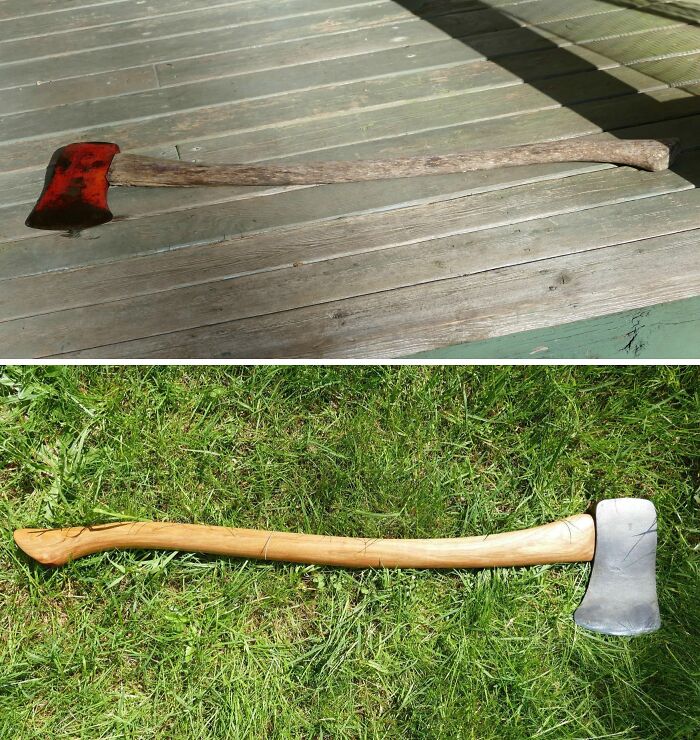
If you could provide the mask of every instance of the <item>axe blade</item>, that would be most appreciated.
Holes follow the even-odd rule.
[[[108,222],[113,218],[107,204],[108,185],[107,174],[113,158],[120,151],[117,145],[104,142],[79,142],[62,147],[55,151],[47,169],[44,188],[35,206],[25,222],[28,227],[47,230],[67,230],[74,232]]]
[[[657,598],[655,569],[657,538],[657,520],[655,507],[651,501],[635,498],[602,500],[595,506],[596,542],[592,570],[586,593],[574,616],[577,624],[590,630],[613,635],[636,635],[656,631],[661,625]]]

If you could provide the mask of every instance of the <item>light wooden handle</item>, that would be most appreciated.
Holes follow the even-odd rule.
[[[200,164],[160,159],[128,154],[116,154],[107,175],[111,185],[177,187],[231,185],[300,185],[360,181],[485,170],[506,166],[575,161],[609,163],[633,166],[652,171],[667,169],[677,149],[678,140],[612,140],[571,139],[559,141],[488,150],[475,150],[467,153],[422,156],[384,160],[328,161],[293,164]]]
[[[583,514],[534,528],[491,535],[449,539],[381,539],[338,537],[188,524],[150,522],[126,522],[60,529],[21,529],[14,532],[15,543],[27,554],[42,564],[56,566],[85,555],[112,549],[155,549],[187,551],[267,560],[354,567],[457,568],[531,565],[537,564],[588,561],[592,560],[595,543],[594,523],[591,516]]]

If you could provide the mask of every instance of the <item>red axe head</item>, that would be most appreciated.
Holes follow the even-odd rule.
[[[54,152],[48,167],[43,191],[25,223],[29,227],[38,229],[75,231],[108,222],[113,218],[107,204],[107,193],[109,185],[107,174],[114,156],[120,151],[116,144],[101,142],[85,142],[71,144],[60,148]]]

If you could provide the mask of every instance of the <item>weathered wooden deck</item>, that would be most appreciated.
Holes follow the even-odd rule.
[[[672,13],[636,11],[623,2],[539,0],[221,0],[0,0],[0,357],[178,358],[391,357],[700,296],[700,28]],[[110,189],[110,204],[118,219],[75,238],[27,229],[22,223],[40,190],[47,161],[55,147],[77,140],[115,141],[124,150],[206,162],[364,158],[453,151],[576,137],[680,136],[686,149],[671,171],[653,174],[608,165],[562,164],[370,183],[284,188]]]

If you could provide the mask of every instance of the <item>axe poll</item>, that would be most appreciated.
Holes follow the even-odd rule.
[[[26,554],[45,565],[59,566],[79,557],[112,549],[159,549],[195,552],[255,559],[360,568],[483,568],[594,561],[586,593],[574,616],[576,623],[591,630],[614,635],[636,635],[654,631],[660,627],[655,570],[657,536],[655,507],[650,501],[633,498],[599,501],[592,514],[581,514],[533,528],[482,536],[436,539],[378,539],[329,536],[162,522],[125,522],[59,529],[19,529],[14,532],[15,542]]]
[[[113,218],[107,203],[109,185],[158,187],[296,185],[336,183],[475,171],[507,166],[578,161],[628,165],[651,171],[667,170],[678,149],[678,140],[672,139],[605,140],[578,138],[559,141],[461,153],[410,157],[384,160],[325,161],[294,164],[201,164],[122,153],[116,144],[104,142],[79,142],[64,146],[55,151],[47,168],[44,189],[25,223],[32,228],[76,232],[108,222]]]

